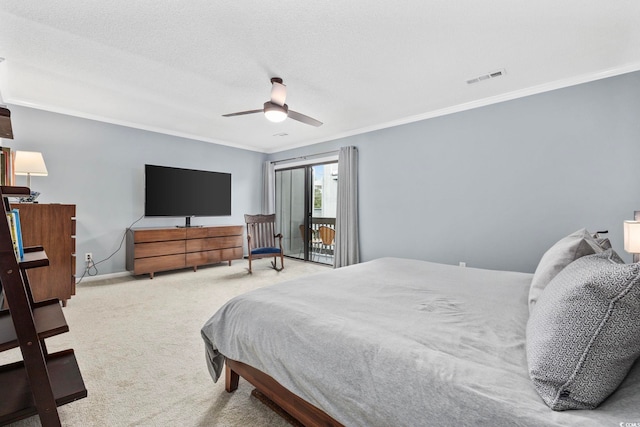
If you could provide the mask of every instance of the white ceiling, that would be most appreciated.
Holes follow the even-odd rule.
[[[165,0],[122,0],[45,2],[17,0],[0,2],[0,58],[0,87],[5,103],[21,105],[264,152],[273,152],[422,119],[640,69],[640,0],[487,0],[327,1],[199,0],[184,2]],[[290,120],[280,123],[269,123],[262,114],[225,118],[222,114],[259,108],[269,99],[272,76],[282,77],[288,89],[288,107],[325,123],[318,128]],[[473,84],[465,81],[499,69],[506,69],[505,76]]]

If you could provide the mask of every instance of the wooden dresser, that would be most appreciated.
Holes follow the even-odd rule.
[[[67,204],[17,203],[13,203],[11,207],[19,209],[23,241],[24,246],[43,246],[49,260],[49,267],[30,270],[28,276],[35,302],[52,298],[58,298],[65,307],[67,301],[76,291],[75,281],[76,259],[75,252],[76,246],[75,242],[76,226],[75,220],[76,206]]]
[[[231,226],[212,226],[179,228],[175,227],[167,228],[134,228],[127,231],[127,245],[126,268],[135,275],[149,274],[152,279],[155,272],[191,267],[196,271],[198,266],[228,261],[230,266],[233,259],[243,259],[243,226],[239,225]]]

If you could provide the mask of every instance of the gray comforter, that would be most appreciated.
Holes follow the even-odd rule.
[[[640,423],[640,370],[636,366],[617,392],[596,410],[553,412],[539,398],[529,379],[525,353],[525,327],[528,316],[527,297],[532,274],[464,268],[415,260],[385,258],[256,290],[232,299],[215,314],[202,328],[210,371],[215,381],[220,376],[225,356],[248,364],[268,374],[288,389],[348,426],[619,426],[623,423]]]

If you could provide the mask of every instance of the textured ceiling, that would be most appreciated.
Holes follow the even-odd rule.
[[[576,0],[556,1],[486,0],[482,2],[466,0],[444,2],[435,0],[314,2],[245,0],[151,1],[107,0],[96,2],[69,0],[62,2],[0,1],[0,58],[0,87],[5,103],[27,106],[265,152],[272,152],[395,125],[640,69],[640,2],[636,0]],[[325,122],[318,128],[290,120],[280,123],[269,123],[262,114],[223,118],[224,113],[260,108],[269,97],[271,76],[282,77],[287,87],[289,108]],[[500,69],[506,69],[505,76],[467,85],[467,80]]]

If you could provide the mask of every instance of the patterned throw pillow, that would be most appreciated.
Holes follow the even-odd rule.
[[[608,397],[619,385],[640,353],[640,264],[619,264],[614,259],[613,251],[610,249],[602,253],[582,257],[570,264],[551,281],[540,297],[527,323],[526,344],[529,373],[535,388],[548,406],[554,410],[581,409],[593,409]]]
[[[529,298],[529,311],[532,312],[536,302],[548,284],[558,273],[573,261],[583,256],[602,252],[603,250],[589,232],[583,228],[565,237],[554,244],[542,257],[535,271],[530,287]]]

